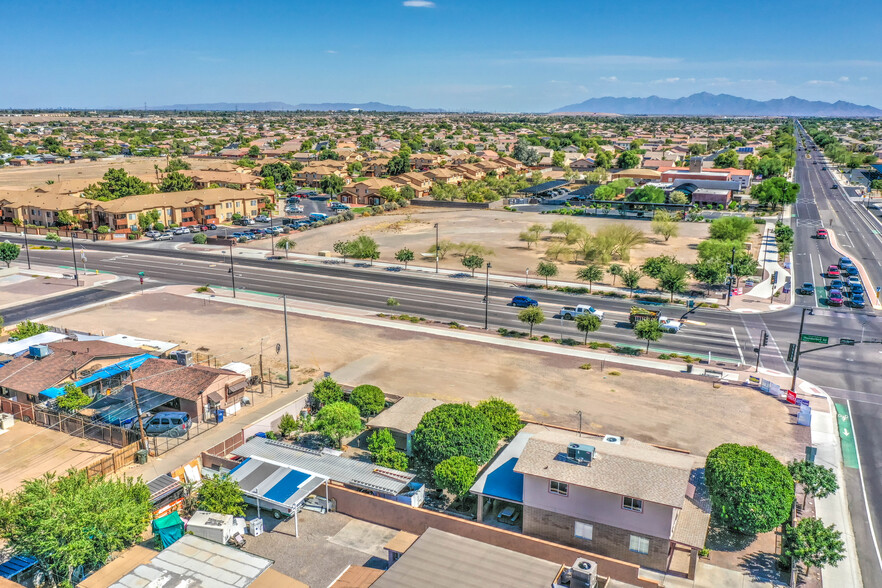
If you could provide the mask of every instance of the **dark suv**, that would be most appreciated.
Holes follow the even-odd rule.
[[[526,296],[514,296],[511,302],[511,305],[517,307],[525,307],[538,306],[538,302],[536,300]]]

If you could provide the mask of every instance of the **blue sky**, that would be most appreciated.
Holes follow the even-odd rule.
[[[882,21],[882,12],[868,7],[848,9],[835,2],[779,0],[729,2],[565,1],[361,0],[267,0],[255,3],[212,1],[104,2],[85,0],[75,3],[48,1],[19,3],[5,14],[3,32],[7,54],[0,75],[0,107],[106,107],[213,102],[379,102],[456,110],[544,111],[598,96],[684,96],[700,90],[763,99],[790,96],[829,101],[844,100],[882,107],[882,54],[876,33]]]

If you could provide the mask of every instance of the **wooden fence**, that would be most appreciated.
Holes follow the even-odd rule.
[[[118,449],[108,456],[99,459],[93,462],[84,468],[89,478],[110,475],[135,462],[137,451],[142,447],[139,440],[127,446]]]
[[[98,422],[94,422],[87,418],[79,415],[56,412],[37,407],[29,403],[17,402],[7,398],[0,398],[0,412],[10,413],[17,419],[26,423],[30,423],[69,434],[76,437],[87,438],[120,448],[125,447],[139,440],[141,435],[136,431]]]

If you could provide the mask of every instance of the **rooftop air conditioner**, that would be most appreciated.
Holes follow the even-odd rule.
[[[574,588],[595,588],[597,584],[597,563],[593,561],[582,558],[577,558],[572,567],[571,586]]]
[[[567,458],[571,461],[581,464],[587,464],[591,462],[593,458],[595,450],[595,447],[590,445],[577,443],[570,443],[567,448]]]
[[[623,437],[619,436],[609,435],[605,435],[603,440],[607,443],[616,444],[622,444],[623,440]]]

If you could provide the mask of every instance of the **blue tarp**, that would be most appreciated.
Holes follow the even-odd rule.
[[[284,504],[289,498],[295,494],[303,483],[311,477],[310,474],[297,470],[292,470],[268,491],[264,495],[266,499]]]
[[[33,558],[25,556],[14,556],[0,565],[0,577],[8,579],[13,579],[22,572],[36,565],[37,560]]]
[[[518,460],[518,457],[512,457],[487,475],[484,487],[484,494],[505,500],[517,502],[523,502],[523,485],[524,479],[523,474],[514,472],[514,468]]]
[[[152,521],[152,529],[163,549],[167,548],[181,538],[184,534],[184,524],[180,517],[179,513],[175,511],[166,516]]]
[[[141,366],[144,362],[157,356],[149,354],[144,354],[128,359],[104,368],[95,372],[89,376],[73,382],[77,387],[82,387],[99,380],[107,379],[119,374],[126,372],[130,369],[134,370]],[[43,390],[40,394],[49,398],[56,398],[64,393],[64,387],[54,387]]]

